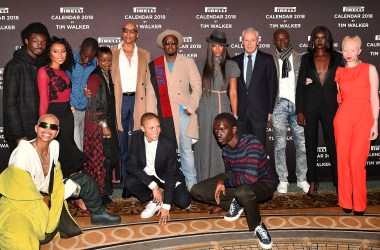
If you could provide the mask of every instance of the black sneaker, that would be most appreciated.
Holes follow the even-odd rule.
[[[229,211],[224,217],[225,220],[228,221],[234,221],[238,219],[242,213],[243,212],[243,208],[241,207],[240,206],[236,199],[234,198],[231,203]]]
[[[260,246],[264,249],[271,249],[272,247],[272,241],[268,231],[264,223],[261,221],[259,225],[255,228],[254,233],[255,236],[257,236],[260,242]]]

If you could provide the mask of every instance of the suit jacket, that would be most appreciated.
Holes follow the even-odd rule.
[[[185,180],[182,172],[180,169],[180,164],[177,159],[176,144],[161,134],[158,140],[155,162],[155,170],[158,177],[165,182],[164,189],[165,190],[164,195],[163,203],[168,204],[173,204],[173,195],[177,181],[185,183]],[[144,136],[143,132],[140,131],[132,135],[131,143],[131,147],[127,164],[129,173],[136,176],[140,180],[147,186],[155,179],[148,175],[143,171],[146,166],[146,154]]]
[[[238,114],[239,120],[244,120],[247,111],[255,122],[266,122],[268,118],[268,114],[273,112],[278,84],[275,64],[272,55],[262,52],[258,49],[255,61],[250,84],[248,89],[247,89],[244,78],[245,71],[244,70],[244,52],[232,58],[238,65],[241,72],[240,77],[238,77],[237,89],[238,97]]]
[[[342,64],[342,56],[340,53],[333,51],[330,56],[330,60],[324,83],[321,84],[314,60],[314,53],[308,53],[303,55],[299,72],[296,93],[296,113],[315,112],[321,107],[327,113],[335,114],[338,108],[337,97],[337,86],[335,80],[334,80],[337,67]],[[312,83],[306,85],[306,78],[312,79]]]
[[[293,57],[292,63],[293,61],[292,65],[295,77],[294,88],[295,92],[296,91],[298,75],[302,57],[302,54],[300,54],[294,50],[292,52],[292,59]],[[275,64],[277,71],[278,85],[275,103],[275,107],[277,104],[279,96],[279,92],[280,76],[281,76],[280,71],[279,64],[278,60],[280,59],[276,54],[275,52],[273,55],[273,56]]]
[[[142,48],[138,47],[137,56],[138,56],[137,79],[136,84],[135,103],[133,116],[134,118],[134,125],[133,130],[139,130],[141,127],[140,121],[141,117],[146,111],[146,102],[145,98],[146,94],[145,90],[146,84],[148,80],[148,64],[150,60],[150,53]],[[112,50],[112,68],[111,66],[112,77],[114,84],[115,97],[116,117],[117,126],[118,130],[123,131],[123,128],[121,122],[121,111],[123,95],[120,73],[119,62],[119,55],[121,51],[123,54],[122,48],[118,49],[118,46],[114,46],[111,50]]]
[[[171,73],[167,65],[166,59],[164,56],[165,66],[165,71],[168,87],[168,91],[173,117],[177,141],[179,143],[179,130],[180,126],[179,121],[179,109],[180,105],[184,105],[191,114],[190,120],[186,132],[186,136],[196,139],[199,139],[198,120],[195,112],[199,106],[199,101],[202,94],[202,88],[201,77],[197,67],[193,59],[178,54],[176,58],[172,72]],[[157,97],[151,80],[149,80],[147,86],[147,100],[146,104],[147,108],[147,112],[152,112],[157,114]]]

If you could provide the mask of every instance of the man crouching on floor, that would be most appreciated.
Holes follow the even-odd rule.
[[[222,154],[225,165],[225,172],[194,185],[191,190],[191,194],[194,199],[203,202],[214,205],[218,205],[224,209],[229,211],[224,219],[228,221],[233,221],[238,219],[245,208],[245,212],[249,228],[259,240],[260,246],[264,249],[270,249],[272,246],[272,241],[268,231],[264,223],[262,222],[258,206],[260,202],[263,202],[272,198],[276,185],[269,165],[269,161],[264,147],[256,136],[245,134],[238,134],[237,121],[233,115],[229,113],[221,113],[214,118],[213,128],[214,134],[219,144],[223,146]]]
[[[159,118],[154,113],[145,113],[141,119],[141,128],[142,132],[138,132],[132,136],[130,154],[127,165],[129,174],[125,181],[125,186],[129,192],[138,198],[142,202],[149,201],[145,209],[141,214],[141,218],[150,218],[158,211],[160,218],[159,223],[163,225],[170,220],[169,211],[172,203],[182,209],[190,207],[191,201],[191,197],[186,187],[184,176],[180,168],[180,163],[177,159],[176,144],[163,135],[159,135],[161,131]],[[164,188],[164,196],[163,198],[159,188]]]

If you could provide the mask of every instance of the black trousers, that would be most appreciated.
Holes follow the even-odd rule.
[[[126,179],[125,186],[129,192],[139,199],[140,202],[144,202],[149,201],[153,199],[153,194],[151,189],[144,183],[140,180],[135,175],[129,174]],[[191,203],[191,197],[189,192],[187,189],[185,182],[181,182],[175,189],[173,195],[173,203],[178,207],[182,209],[188,208]],[[151,176],[160,188],[164,188],[165,184],[155,177]]]
[[[331,171],[333,180],[333,184],[336,188],[338,183],[337,168],[337,162],[335,141],[333,121],[335,114],[327,113],[318,111],[316,112],[307,112],[303,113],[305,117],[306,121],[306,127],[304,128],[305,136],[305,141],[307,161],[308,168],[307,175],[307,180],[310,182],[318,182],[317,165],[317,154],[318,140],[319,120],[322,126],[324,137],[325,144],[329,155],[329,159],[331,166]]]
[[[245,212],[249,228],[250,231],[254,231],[260,222],[261,221],[261,217],[258,205],[262,202],[269,200],[273,197],[274,191],[273,185],[267,181],[259,181],[251,185],[242,185],[235,188],[226,188],[226,195],[220,194],[220,202],[219,206],[228,211],[233,198],[236,198],[240,205],[245,208]],[[217,205],[215,199],[215,189],[219,179],[223,180],[232,176],[232,173],[222,173],[212,178],[199,182],[193,186],[190,192],[193,199],[206,203],[214,205]]]
[[[244,126],[243,131],[239,131],[241,135],[242,134],[252,134],[256,136],[264,146],[265,149],[266,147],[266,140],[267,134],[266,136],[267,124],[269,123],[265,122],[260,122],[254,121],[248,111],[247,110],[244,120]]]

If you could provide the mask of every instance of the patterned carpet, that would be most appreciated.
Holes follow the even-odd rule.
[[[213,215],[208,214],[208,205],[194,202],[189,210],[183,210],[173,207],[171,213],[172,221],[164,226],[159,225],[155,216],[149,219],[142,219],[138,216],[144,208],[144,204],[139,203],[135,198],[124,200],[118,197],[107,209],[122,216],[122,223],[116,226],[104,227],[95,227],[90,224],[89,215],[74,207],[70,207],[71,212],[83,230],[82,235],[69,239],[55,239],[48,244],[42,246],[40,250],[52,249],[177,249],[181,250],[186,249],[258,249],[258,240],[248,230],[244,216],[234,222],[227,222],[219,214]],[[275,194],[273,199],[261,205],[262,218],[270,231],[273,241],[273,249],[380,249],[380,189],[368,191],[368,208],[365,216],[355,216],[345,214],[336,204],[336,193],[329,191],[322,191],[315,200],[310,201],[303,198],[301,193]]]

